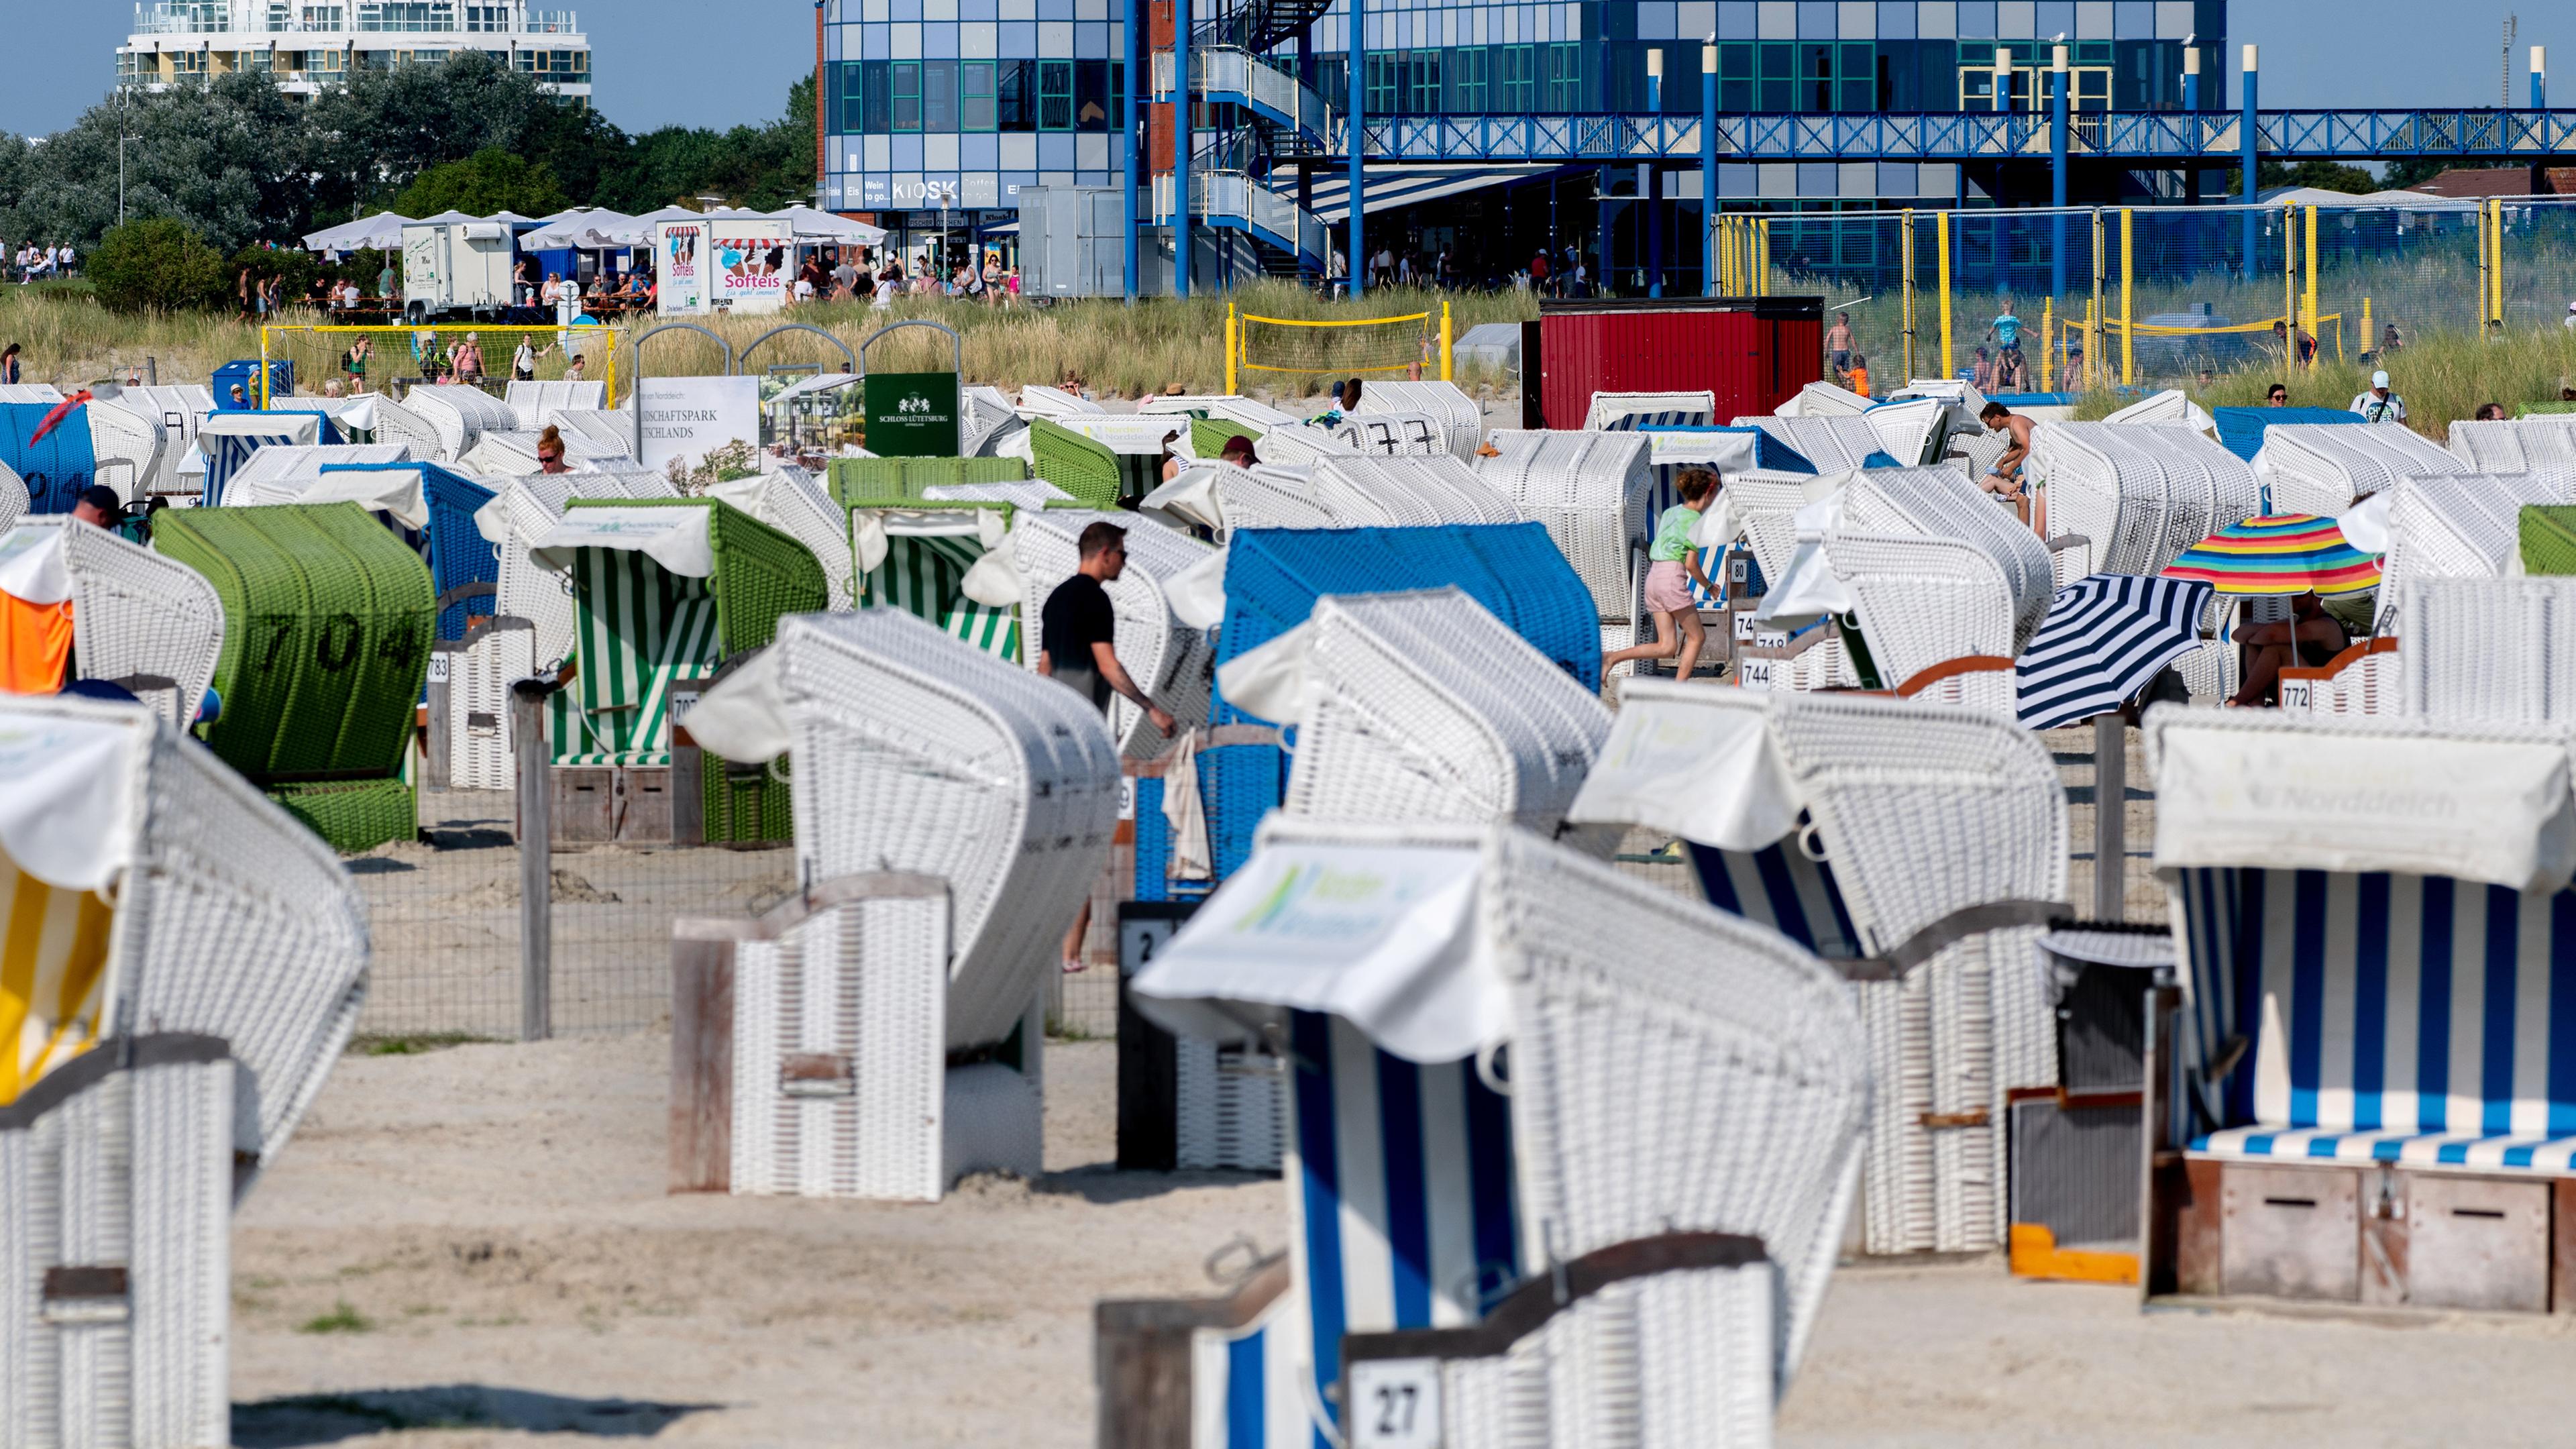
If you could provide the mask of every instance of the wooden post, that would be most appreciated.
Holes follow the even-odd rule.
[[[512,685],[513,740],[515,747],[517,809],[519,825],[521,916],[521,1041],[543,1041],[551,1036],[551,893],[550,754],[545,731],[545,700],[555,687],[548,680],[521,680]]]
[[[452,738],[450,712],[450,682],[458,648],[445,641],[434,644],[429,657],[423,714],[425,745],[422,778],[427,789],[444,790],[451,788]]]
[[[2117,922],[2125,916],[2125,753],[2127,726],[2117,711],[2094,716],[2096,806],[2094,915],[2097,920]]]
[[[730,922],[705,923],[683,919],[674,923],[673,958],[672,1078],[669,1108],[670,1193],[723,1192],[730,1190],[735,961],[738,933],[731,931],[696,933],[690,927],[707,924],[733,926]]]

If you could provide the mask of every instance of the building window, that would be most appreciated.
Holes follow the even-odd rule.
[[[891,130],[891,87],[888,61],[863,62],[858,68],[861,74],[860,109],[855,129],[863,132],[884,133]]]
[[[931,133],[954,133],[958,128],[957,85],[957,62],[949,59],[921,62],[922,80],[922,108],[920,130]]]
[[[998,129],[1008,132],[1032,132],[1038,129],[1034,88],[1034,60],[1015,59],[999,62],[997,91]]]
[[[503,4],[469,4],[465,8],[465,27],[469,33],[505,33],[511,30],[510,7]]]
[[[1550,114],[1583,110],[1582,93],[1581,46],[1572,42],[1547,45],[1547,95],[1544,107]]]
[[[1755,73],[1754,68],[1755,48],[1752,44],[1736,43],[1719,45],[1720,109],[1730,112],[1747,112],[1753,108]]]
[[[825,123],[828,130],[844,135],[859,131],[864,102],[863,66],[855,61],[834,65],[827,96],[828,112]]]
[[[346,29],[346,8],[340,4],[305,4],[302,9],[301,27],[308,31],[340,31]]]
[[[305,51],[306,69],[317,76],[324,75],[338,76],[346,74],[346,59],[344,52],[337,49]]]
[[[1866,113],[1876,108],[1877,81],[1874,48],[1870,43],[1844,43],[1838,44],[1836,65],[1837,83],[1836,109],[1846,113]]]
[[[1377,52],[1365,54],[1366,114],[1373,116],[1396,115],[1399,105],[1401,55]]]
[[[201,51],[181,51],[170,54],[173,74],[180,77],[204,77],[208,70],[208,53]]]
[[[919,62],[897,62],[890,65],[892,116],[890,129],[896,132],[918,132],[922,129],[921,82],[921,68]]]
[[[395,32],[423,32],[452,31],[457,29],[455,0],[358,0],[358,26],[360,30]]]
[[[1535,46],[1513,45],[1500,48],[1502,111],[1506,114],[1529,114],[1535,109]]]
[[[1046,131],[1068,131],[1073,129],[1073,63],[1069,60],[1043,60],[1037,61],[1039,100],[1039,129]]]
[[[1787,43],[1765,43],[1758,46],[1759,76],[1759,110],[1772,113],[1784,113],[1796,110],[1794,99],[1797,80],[1797,47]]]
[[[960,73],[960,131],[989,132],[996,130],[995,63],[989,60],[963,63]]]
[[[1408,112],[1420,115],[1437,115],[1441,109],[1441,78],[1443,53],[1438,50],[1415,51],[1408,58]]]
[[[1447,69],[1451,98],[1449,109],[1458,113],[1483,114],[1487,105],[1487,66],[1490,52],[1480,47],[1464,47],[1451,52]]]

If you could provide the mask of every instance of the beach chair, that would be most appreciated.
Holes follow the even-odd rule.
[[[182,484],[180,473],[183,461],[196,452],[197,433],[204,419],[214,410],[211,390],[203,385],[138,386],[123,388],[116,402],[120,406],[143,414],[160,424],[158,451],[144,475],[146,496],[174,496],[194,490]]]
[[[200,427],[197,445],[207,461],[201,501],[209,507],[225,503],[224,491],[232,476],[261,448],[273,445],[308,447],[340,444],[336,429],[320,414],[308,412],[225,411],[209,416]]]
[[[2407,631],[2384,665],[2383,708],[2368,712],[2428,716],[2448,722],[2576,723],[2576,579],[2554,578],[2419,578],[2408,581],[2399,602]]]
[[[210,1445],[229,1442],[229,1214],[289,1140],[353,1029],[366,992],[366,937],[362,906],[330,851],[209,753],[141,707],[77,699],[0,698],[0,728],[14,743],[0,777],[0,868],[10,879],[15,990],[0,998],[8,1054],[0,1066],[0,1439],[12,1444]]]
[[[351,501],[377,515],[415,542],[430,570],[437,601],[436,638],[446,641],[460,640],[473,619],[493,615],[499,565],[493,549],[477,530],[476,515],[496,497],[491,487],[438,464],[407,460],[332,456],[407,452],[400,444],[306,450],[264,449],[237,475],[227,492],[226,506],[266,506]],[[272,453],[280,456],[275,466],[262,462]]]
[[[1873,467],[1908,466],[1906,459],[1888,453],[1878,429],[1864,416],[1817,417],[1785,417],[1765,415],[1733,418],[1732,425],[1757,427],[1808,460],[1818,472],[1830,474]]]
[[[1653,477],[1648,439],[1633,433],[1496,430],[1492,440],[1500,455],[1477,460],[1477,475],[1519,507],[1523,515],[1542,523],[1593,594],[1600,619],[1606,623],[1635,624],[1634,600],[1640,585],[1635,576],[1657,521],[1651,510]]]
[[[1713,423],[1716,405],[1712,390],[1659,392],[1596,391],[1590,397],[1581,431],[1608,431],[1625,419],[1646,418],[1661,426],[1682,426]]]
[[[556,420],[550,415],[563,410],[594,412],[608,409],[607,384],[599,381],[512,381],[506,384],[503,400],[512,413],[519,431],[538,432]]]
[[[155,522],[154,549],[204,576],[221,601],[225,622],[214,681],[224,712],[205,732],[205,744],[335,848],[351,855],[417,834],[416,804],[405,770],[425,678],[436,609],[430,573],[419,554],[357,503],[165,510]]]
[[[857,583],[853,573],[848,510],[803,468],[789,465],[768,473],[711,485],[704,492],[799,540],[822,566],[830,592],[830,610],[843,612],[855,607]]]
[[[2034,427],[2030,474],[2045,484],[2051,546],[2064,540],[2061,583],[2094,573],[2152,576],[2218,529],[2262,512],[2260,489],[2250,466],[2185,421],[2049,422]]]
[[[2452,421],[2448,435],[2448,447],[2474,474],[2519,477],[2554,489],[2563,496],[2576,494],[2576,416],[2515,421]]]
[[[1163,436],[1172,429],[1167,418],[1078,414],[1060,418],[1036,417],[1028,425],[1032,473],[1075,495],[1087,508],[1108,509],[1135,504],[1158,485]]]
[[[2568,1264],[2551,1246],[2576,1227],[2576,1115],[2562,1058],[2576,1010],[2576,897],[2571,897],[2570,733],[2564,723],[2303,717],[2285,712],[2173,710],[2152,709],[2144,726],[2157,783],[2156,871],[2169,891],[2187,988],[2158,998],[2147,1087],[2146,1294],[2218,1298],[2258,1296],[2425,1309],[2565,1310]]]
[[[546,698],[555,803],[551,818],[556,844],[656,843],[761,845],[790,839],[788,791],[777,767],[736,766],[677,754],[673,728],[728,660],[769,644],[785,615],[825,610],[829,591],[819,562],[791,536],[713,499],[571,499],[562,518],[530,543],[533,564],[568,575],[576,612],[571,681]]]
[[[2005,652],[2016,659],[2046,617],[2057,584],[2050,552],[2030,531],[1983,492],[1951,470],[1937,468],[1865,469],[1842,494],[1842,528],[1847,531],[1958,540],[1969,543],[1995,563],[2005,583],[2011,647]]]
[[[1900,700],[1701,688],[1642,680],[1625,692],[1613,732],[1568,819],[1580,824],[1643,826],[1670,832],[1684,844],[1700,889],[1717,908],[1780,931],[1852,976],[1880,1088],[1863,1188],[1865,1252],[1985,1251],[2004,1241],[2005,1106],[2012,1092],[2056,1083],[2053,1015],[2034,946],[2042,925],[2065,909],[2068,827],[2064,793],[2045,745],[2004,714]]]
[[[1683,900],[1513,827],[1370,826],[1280,818],[1267,827],[1251,869],[1206,906],[1133,982],[1142,1008],[1179,1033],[1277,1039],[1291,1060],[1286,1272],[1266,1279],[1276,1296],[1185,1332],[1194,1304],[1101,1304],[1099,1362],[1155,1369],[1170,1398],[1104,1401],[1100,1443],[1133,1444],[1152,1411],[1198,1426],[1190,1442],[1229,1449],[1366,1441],[1358,1418],[1413,1404],[1418,1442],[1473,1447],[1562,1442],[1568,1426],[1617,1422],[1632,1443],[1761,1443],[1795,1371],[1836,1257],[1863,1146],[1871,1091],[1862,1030],[1847,992],[1831,971],[1784,937]]]
[[[1039,417],[1056,418],[1103,414],[1106,410],[1097,403],[1081,396],[1079,392],[1048,385],[1031,383],[1022,386],[1016,409],[1022,416],[1033,420]]]
[[[1026,655],[1022,610],[1027,591],[1008,543],[1016,510],[1002,502],[931,502],[926,500],[891,506],[854,505],[848,512],[858,604],[894,608],[913,614],[991,656],[1018,664]]]
[[[2179,388],[2165,389],[2119,409],[2100,420],[2111,424],[2182,424],[2205,436],[2214,436],[2216,422],[2212,414]]]
[[[553,424],[566,439],[577,436],[587,439],[597,450],[596,456],[604,457],[612,452],[626,453],[630,458],[639,445],[633,410],[596,410],[572,408],[550,408],[537,418],[537,431],[541,434],[544,426]]]
[[[1055,683],[979,652],[899,609],[865,608],[853,613],[789,618],[757,662],[709,699],[707,743],[755,764],[782,739],[791,762],[799,869],[815,905],[846,901],[737,960],[731,1190],[935,1201],[965,1172],[989,1170],[1034,1177],[1042,1170],[1042,985],[1056,969],[1057,939],[1106,860],[1119,815],[1118,756],[1091,703]],[[758,714],[752,730],[718,728],[741,720],[734,689]]]
[[[106,405],[76,407],[58,419],[40,440],[35,436],[60,403],[56,402],[0,402],[0,464],[16,475],[28,494],[33,513],[69,513],[81,492],[94,485],[111,486],[125,502],[142,496],[144,479],[158,449],[158,436],[143,431],[149,426],[143,416]]]
[[[1867,659],[1879,685],[1899,695],[2010,713],[2015,708],[2016,608],[2009,580],[1992,555],[1972,543],[1950,538],[1866,533],[1840,529],[1827,531],[1819,540],[1822,558],[1853,599]]]
[[[25,520],[0,538],[0,561],[10,577],[28,576],[41,605],[68,599],[71,606],[71,668],[77,678],[114,682],[134,694],[174,728],[185,730],[193,721],[216,671],[226,632],[224,605],[213,586],[196,570],[108,531],[57,516]]]
[[[486,434],[513,432],[518,429],[518,417],[510,405],[473,385],[417,386],[406,392],[399,406],[430,429],[436,440],[432,451],[427,456],[444,463],[456,464],[473,452]]]
[[[543,439],[542,430],[482,431],[473,445],[462,453],[454,465],[461,471],[484,477],[517,476],[544,471],[538,451]],[[567,466],[578,470],[610,464],[632,465],[632,439],[609,444],[583,433],[557,429]]]
[[[30,514],[31,498],[25,481],[4,463],[0,463],[0,532],[12,527]]]
[[[1473,460],[1484,435],[1483,411],[1473,398],[1452,382],[1391,380],[1366,382],[1357,412],[1363,418],[1384,414],[1404,415],[1428,420],[1442,450],[1462,460]]]
[[[235,493],[223,501],[234,504],[250,501],[272,503],[297,501],[305,487],[319,480],[325,466],[339,464],[386,464],[412,461],[409,447],[397,443],[311,446],[268,445],[249,455],[228,481]]]
[[[927,498],[932,487],[1025,482],[1029,479],[1028,464],[1017,458],[954,458],[904,457],[896,458],[832,459],[827,470],[826,493],[845,509],[861,505],[880,506]]]
[[[1445,457],[1457,460],[1457,455],[1449,448],[1442,418],[1423,412],[1365,412],[1346,415],[1336,432],[1348,437],[1357,451],[1366,456],[1405,458]]]
[[[2470,467],[2457,454],[2402,426],[2292,425],[2269,427],[2251,466],[2268,499],[2263,512],[2274,515],[2307,513],[2331,518],[2342,514],[2365,497],[2393,488],[2406,477],[2466,473]]]
[[[531,542],[551,528],[576,496],[615,499],[672,499],[679,494],[664,476],[642,471],[629,473],[601,472],[531,475],[498,481],[495,500],[475,514],[476,530],[497,554],[495,616],[524,619],[533,626],[538,662],[548,673],[568,657],[574,643],[576,611],[568,582],[560,573],[537,566],[530,556]]]
[[[1119,578],[1105,585],[1115,616],[1114,651],[1137,685],[1189,730],[1206,724],[1213,674],[1211,632],[1183,620],[1175,609],[1170,590],[1177,577],[1216,558],[1217,550],[1185,534],[1129,514],[1112,514],[1074,508],[1014,510],[1009,546],[1024,585],[1023,619],[1036,620],[1053,591],[1079,569],[1081,533],[1097,521],[1125,528],[1126,564]],[[1172,744],[1133,703],[1120,696],[1111,700],[1110,729],[1125,759],[1148,760],[1164,757]],[[1031,638],[1022,652],[1029,667],[1035,669],[1042,641]]]

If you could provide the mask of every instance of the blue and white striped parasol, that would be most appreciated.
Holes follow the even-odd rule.
[[[2211,584],[2195,580],[2095,574],[2058,589],[2044,622],[2016,665],[2018,721],[2026,728],[2046,730],[2117,710],[2165,669],[2200,644],[2200,618],[2211,596]]]

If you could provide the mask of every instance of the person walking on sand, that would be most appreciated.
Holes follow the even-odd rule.
[[[1107,717],[1112,696],[1123,696],[1139,707],[1166,738],[1172,734],[1177,722],[1131,679],[1115,651],[1115,610],[1104,585],[1121,577],[1126,560],[1125,529],[1103,520],[1089,524],[1078,538],[1080,561],[1076,572],[1050,594],[1042,609],[1039,674],[1057,679],[1087,699]],[[1062,942],[1062,970],[1068,974],[1084,970],[1081,951],[1092,913],[1087,897]]]
[[[1683,470],[1676,481],[1682,502],[1666,510],[1659,520],[1648,555],[1650,566],[1644,586],[1645,605],[1658,617],[1657,641],[1616,651],[1603,658],[1603,675],[1622,662],[1677,658],[1676,680],[1689,680],[1705,644],[1705,632],[1691,588],[1694,581],[1713,598],[1719,592],[1706,575],[1692,540],[1693,530],[1718,493],[1718,478],[1708,469],[1694,468]]]

